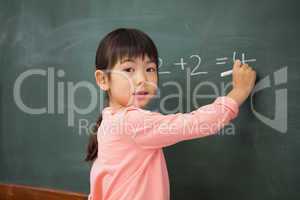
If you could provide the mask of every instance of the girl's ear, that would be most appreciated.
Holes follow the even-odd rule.
[[[103,90],[106,91],[109,89],[109,83],[108,79],[107,74],[105,74],[101,69],[100,71],[99,69],[95,71],[95,77],[97,85]]]

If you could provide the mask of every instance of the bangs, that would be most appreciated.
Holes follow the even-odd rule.
[[[107,56],[108,63],[110,67],[113,67],[117,62],[127,58],[129,59],[133,59],[141,57],[143,59],[145,59],[145,56],[148,56],[150,60],[156,64],[158,67],[158,54],[157,49],[150,37],[149,37],[144,33],[138,30],[134,29],[119,29],[115,35],[112,38],[110,46],[110,51]]]

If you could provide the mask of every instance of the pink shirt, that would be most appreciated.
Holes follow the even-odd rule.
[[[110,106],[103,109],[102,114],[103,120],[98,130],[97,136],[98,142],[98,156],[92,166],[90,174],[90,189],[89,200],[169,200],[170,196],[169,187],[169,181],[165,158],[161,148],[172,145],[181,141],[207,136],[215,133],[237,116],[239,109],[238,104],[231,98],[225,96],[219,97],[211,104],[199,108],[189,113],[180,113],[165,115],[158,112],[154,112],[131,106],[125,108],[121,110],[115,111]]]

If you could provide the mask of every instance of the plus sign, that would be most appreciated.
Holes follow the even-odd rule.
[[[187,63],[184,62],[183,58],[180,58],[180,62],[178,63],[174,63],[174,65],[180,65],[182,70],[184,70],[184,67]]]

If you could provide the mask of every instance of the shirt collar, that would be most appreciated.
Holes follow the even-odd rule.
[[[105,107],[102,111],[102,115],[103,114],[107,115],[105,114],[112,115],[122,113],[127,110],[135,109],[139,109],[139,108],[133,105],[129,106],[120,108],[117,108],[117,109],[110,106]]]

